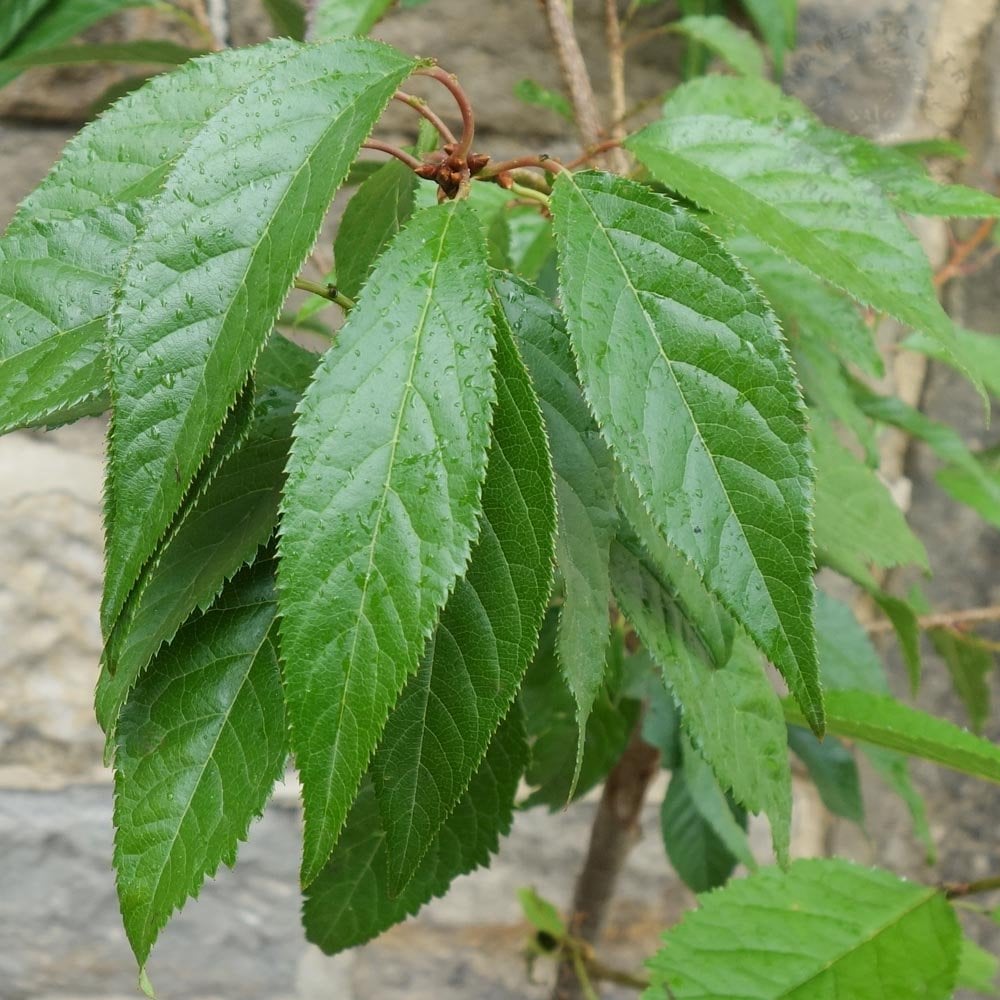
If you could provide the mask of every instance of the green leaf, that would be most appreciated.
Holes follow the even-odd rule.
[[[263,5],[278,35],[286,36],[296,40],[301,40],[305,38],[306,28],[306,12],[300,0],[263,0]]]
[[[826,126],[806,105],[786,95],[775,84],[762,80],[734,80],[722,77],[704,77],[687,83],[670,94],[664,105],[665,116],[689,114],[721,114],[779,125],[788,136],[800,138],[811,146],[836,158],[856,179],[873,182],[890,198],[897,209],[914,214],[951,217],[961,216],[992,217],[1000,213],[1000,200],[987,192],[961,185],[939,184],[915,157],[898,148],[882,146],[862,136],[854,135]]]
[[[307,37],[311,40],[323,40],[346,35],[366,35],[392,4],[393,0],[317,0],[309,6]]]
[[[371,177],[363,182],[346,207],[334,244],[337,288],[352,299],[357,297],[379,255],[392,240],[414,212],[418,179],[412,170],[396,159],[382,165]]]
[[[551,448],[559,515],[556,556],[564,587],[557,645],[559,664],[577,706],[577,773],[582,768],[588,717],[604,681],[610,587],[608,559],[617,519],[614,503],[614,464],[591,416],[575,378],[573,361],[562,317],[538,291],[512,277],[497,277],[496,286],[505,316],[516,335],[538,393]]]
[[[51,0],[8,0],[0,10],[0,55],[7,50],[30,21],[48,4]]]
[[[813,419],[812,434],[816,467],[816,495],[815,538],[819,557],[852,576],[866,576],[869,564],[885,568],[911,563],[929,568],[925,548],[908,526],[904,516],[875,472],[860,461],[838,441],[834,430],[820,420]]]
[[[533,791],[521,805],[526,810],[542,804],[554,812],[565,809],[568,803],[578,799],[604,779],[624,750],[639,715],[640,702],[629,697],[617,697],[610,684],[610,668],[605,671],[606,679],[595,699],[584,735],[582,761],[577,769],[578,727],[574,700],[565,682],[558,663],[556,651],[558,615],[553,608],[546,619],[539,640],[539,645],[520,692],[532,756],[524,779]],[[611,655],[606,634],[601,649]]]
[[[657,178],[696,203],[741,227],[861,301],[933,336],[954,356],[957,350],[953,325],[936,298],[929,261],[915,236],[908,230],[883,192],[872,182],[854,176],[843,160],[812,140],[811,134],[787,129],[779,123],[764,123],[714,114],[700,114],[653,123],[625,143]]]
[[[962,938],[960,949],[956,985],[960,989],[973,990],[985,996],[997,996],[996,979],[1000,964],[996,956],[987,951],[968,938]]]
[[[961,931],[949,903],[937,889],[908,882],[884,871],[833,859],[798,860],[785,872],[770,867],[701,898],[699,907],[664,935],[662,950],[648,963],[652,984],[644,1000],[767,1000],[842,997],[852,1000],[946,1000],[955,985]]]
[[[261,813],[274,783],[284,769],[287,747],[277,645],[272,562],[264,561],[234,579],[212,610],[188,624],[137,685],[120,719],[115,774],[115,865],[125,929],[140,966],[144,966],[159,931],[187,898],[197,895],[205,876],[213,876],[220,862],[234,865],[238,841],[245,839],[251,820]]]
[[[813,596],[811,523],[812,482],[803,406],[780,330],[765,302],[717,240],[670,200],[632,182],[594,172],[572,175],[564,171],[557,180],[552,198],[564,308],[586,395],[605,436],[665,537],[697,567],[708,585],[783,674],[818,732],[823,724],[812,621]]]
[[[0,431],[52,423],[107,409],[107,362],[102,352],[106,318],[128,249],[135,238],[138,213],[132,203],[156,193],[166,168],[183,150],[202,120],[289,53],[290,44],[278,43],[240,52],[228,52],[189,64],[175,73],[157,77],[139,91],[125,98],[70,140],[56,166],[20,207],[0,245],[0,308],[9,322],[0,331]]]
[[[426,641],[451,590],[464,569],[477,533],[493,396],[491,367],[492,323],[484,240],[472,208],[452,201],[418,213],[379,260],[369,283],[303,399],[289,466],[281,530],[282,635],[293,749],[302,779],[305,814],[303,884],[316,877],[330,853],[390,711],[408,676],[416,671]]]
[[[956,327],[956,334],[962,359],[974,366],[991,395],[1000,398],[1000,339],[997,335],[978,332]],[[927,354],[943,362],[954,365],[954,360],[935,340],[921,333],[914,333],[903,342],[904,347]]]
[[[924,846],[926,863],[933,866],[937,861],[937,850],[928,820],[924,799],[913,783],[910,775],[908,759],[904,755],[870,744],[860,744],[862,749],[875,771],[886,785],[900,797],[909,812],[916,837]]]
[[[976,636],[945,628],[928,629],[928,635],[937,653],[945,660],[956,692],[959,696],[969,716],[972,730],[979,735],[989,717],[991,700],[988,678],[995,666],[993,651]]]
[[[573,122],[573,109],[568,99],[562,94],[545,87],[531,79],[522,79],[515,84],[513,91],[515,98],[531,106],[544,108],[554,112],[567,121]]]
[[[536,930],[549,934],[558,941],[566,936],[567,930],[564,922],[553,904],[538,895],[533,888],[519,888],[517,893],[525,918]]]
[[[49,0],[40,12],[25,25],[12,44],[3,49],[4,60],[0,67],[0,87],[5,86],[23,71],[18,65],[10,65],[8,61],[30,55],[59,45],[101,20],[123,9],[150,5],[155,0]]]
[[[493,435],[483,487],[481,529],[465,574],[449,598],[417,675],[411,678],[387,722],[372,768],[389,860],[386,886],[393,897],[403,889],[478,767],[498,725],[507,714],[535,650],[551,588],[556,515],[551,466],[538,401],[498,303],[496,367],[497,400],[493,417]]]
[[[1000,784],[1000,747],[950,723],[907,706],[889,697],[858,691],[829,691],[827,695],[831,733],[847,739],[856,739],[931,761],[953,770]],[[803,713],[787,698],[783,703],[787,720],[796,724],[802,724]]]
[[[385,888],[384,876],[388,863],[386,843],[371,782],[363,783],[339,841],[328,863],[306,892],[302,918],[308,939],[329,955],[365,942],[417,911],[435,896],[443,895],[454,878],[489,863],[490,855],[498,850],[499,838],[509,831],[513,817],[515,793],[525,765],[526,749],[520,713],[515,709],[497,731],[484,760],[455,810],[451,813],[402,894],[392,899]]]
[[[888,695],[890,690],[884,666],[869,637],[847,605],[819,590],[817,594],[816,625],[821,679],[825,689],[846,690],[867,690],[875,693]]]
[[[246,437],[224,450],[213,479],[182,511],[151,568],[130,598],[130,609],[119,618],[106,643],[95,703],[98,721],[111,738],[120,708],[131,686],[164,641],[169,642],[192,612],[209,608],[223,586],[266,542],[275,527],[294,420],[294,409],[313,372],[318,358],[281,337],[274,335],[261,357],[255,380],[257,391],[252,418]]]
[[[315,46],[282,43],[288,57],[257,78],[202,123],[165,176],[163,189],[144,208],[142,229],[130,251],[108,336],[113,410],[108,457],[106,571],[102,621],[106,632],[115,621],[138,575],[173,518],[228,410],[264,345],[294,279],[311,248],[333,196],[370,129],[415,63],[388,47],[361,40],[342,40]]]
[[[207,54],[205,50],[194,49],[166,40],[141,40],[119,43],[88,43],[48,48],[17,57],[0,59],[0,78],[7,70],[20,70],[35,66],[48,65],[69,65],[94,62],[111,63],[155,63],[167,65],[181,65],[191,59]]]
[[[742,4],[756,25],[765,41],[771,49],[776,76],[780,79],[783,73],[785,52],[795,45],[797,13],[797,0],[742,0]]]
[[[612,585],[620,607],[663,670],[665,680],[681,707],[684,727],[724,788],[730,790],[737,801],[753,812],[765,811],[771,824],[776,856],[786,862],[790,837],[791,779],[781,705],[757,658],[744,640],[736,642],[730,662],[714,670],[698,652],[701,643],[690,621],[648,557],[619,541],[612,546]]]
[[[864,809],[857,766],[853,755],[838,739],[828,736],[821,742],[808,730],[795,726],[788,726],[788,745],[805,765],[823,803],[830,812],[861,825],[864,823]]]
[[[781,255],[749,234],[742,234],[726,238],[728,248],[750,271],[775,311],[791,343],[807,340],[827,348],[869,376],[880,377],[884,374],[884,364],[875,343],[873,332],[863,320],[856,305],[843,294],[818,279],[803,267]]]
[[[717,54],[739,73],[744,76],[762,76],[765,72],[764,58],[754,37],[724,16],[706,16],[690,15],[670,24],[667,30],[684,35],[693,42],[703,45]]]

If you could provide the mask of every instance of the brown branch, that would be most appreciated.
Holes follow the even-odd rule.
[[[571,170],[582,166],[601,154],[610,150],[620,147],[621,143],[619,139],[612,139],[598,144],[590,149],[585,151],[581,156],[565,165],[567,169]]]
[[[993,876],[969,882],[951,883],[944,883],[941,887],[948,899],[954,899],[971,895],[1000,890],[1000,876]]]
[[[958,628],[962,626],[977,623],[986,623],[1000,621],[1000,605],[990,606],[924,615],[917,618],[917,625],[923,629],[938,628]],[[868,633],[875,634],[892,631],[894,627],[892,622],[887,619],[881,619],[866,626]]]
[[[443,121],[427,104],[422,98],[402,91],[398,91],[393,95],[396,100],[409,106],[434,126],[445,142],[456,144],[458,141],[449,127]]]
[[[639,822],[647,790],[659,767],[659,751],[641,739],[641,721],[636,727],[624,752],[607,777],[592,828],[587,856],[576,883],[569,929],[570,936],[592,946],[598,938],[621,871],[640,831]],[[578,1000],[583,995],[571,956],[564,956],[559,966],[553,1000]]]
[[[449,73],[437,66],[420,68],[416,72],[436,80],[443,85],[450,91],[458,106],[462,117],[463,125],[463,134],[455,152],[458,159],[463,160],[467,159],[471,151],[475,132],[474,113],[468,96],[454,75]]]
[[[618,10],[618,0],[605,0],[605,32],[608,51],[611,107],[611,118],[610,139],[621,140],[626,134],[620,123],[627,112],[627,104],[625,74],[625,52]]]
[[[476,175],[477,179],[484,180],[491,180],[503,173],[524,168],[530,168],[541,169],[550,173],[557,173],[565,168],[560,161],[545,154],[538,155],[525,155],[490,165]]]
[[[954,242],[949,260],[935,273],[933,279],[935,288],[939,289],[950,280],[968,273],[967,262],[972,253],[982,245],[991,235],[996,225],[996,219],[988,219],[982,221],[973,233],[967,240]]]

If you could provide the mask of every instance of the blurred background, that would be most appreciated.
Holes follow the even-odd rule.
[[[93,716],[91,699],[101,645],[97,614],[102,570],[100,505],[105,426],[91,420],[50,432],[22,432],[0,439],[0,1000],[113,1000],[135,996],[135,965],[120,924],[112,870],[111,775],[101,764],[103,739]],[[528,884],[564,907],[586,848],[594,796],[564,812],[524,811],[492,868],[460,879],[449,896],[363,949],[330,959],[304,943],[298,919],[299,816],[295,783],[287,782],[254,828],[235,872],[222,871],[164,932],[149,965],[150,977],[166,999],[306,1000],[393,997],[499,1000],[548,996],[553,970],[540,965],[529,975],[522,952],[529,933],[514,894]],[[954,137],[970,151],[951,178],[994,190],[1000,168],[1000,23],[997,0],[800,0],[799,42],[786,67],[785,85],[829,123],[882,140]],[[393,11],[374,33],[410,52],[438,56],[470,92],[479,118],[476,146],[497,156],[518,152],[568,153],[576,147],[569,127],[554,112],[529,110],[513,94],[524,77],[559,89],[538,0],[433,0],[418,9]],[[865,773],[866,830],[828,814],[808,782],[798,782],[793,854],[839,853],[930,881],[969,880],[1000,871],[1000,797],[994,787],[919,763],[913,769],[938,857],[932,868],[905,806]],[[881,439],[883,475],[930,553],[932,579],[898,576],[886,585],[904,594],[917,582],[937,611],[1000,604],[1000,535],[969,510],[956,506],[934,482],[935,459],[925,448],[888,433]],[[44,175],[67,140],[106,98],[129,86],[136,68],[74,66],[31,70],[0,91],[0,222]],[[601,955],[613,965],[636,969],[693,897],[670,873],[658,834],[659,781],[613,910]],[[918,356],[891,351],[900,330],[882,328],[894,392],[954,427],[977,450],[1000,441],[1000,428],[985,429],[980,401],[961,377]],[[945,286],[947,309],[967,328],[1000,335],[1000,262]],[[653,99],[677,80],[681,45],[661,37],[637,48],[628,80],[632,100]],[[125,12],[87,32],[94,42],[153,37],[197,44],[173,18],[142,9]],[[945,665],[928,649],[918,706],[968,724]],[[576,0],[576,16],[598,89],[606,80],[599,0]],[[233,0],[229,30],[233,44],[258,42],[273,30],[257,0]],[[949,234],[943,222],[930,221],[919,232],[936,266],[947,257]],[[968,930],[985,946],[1000,953],[1000,928],[978,919]],[[897,691],[907,686],[892,641],[882,635]],[[379,132],[402,140],[410,120],[395,113]],[[753,829],[758,856],[770,854],[766,829]],[[991,716],[985,733],[998,738],[1000,727]],[[636,994],[607,987],[609,998]]]

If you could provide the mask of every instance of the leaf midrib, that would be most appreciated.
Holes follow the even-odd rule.
[[[381,525],[392,484],[396,454],[401,436],[404,417],[415,389],[414,375],[437,283],[437,275],[444,253],[446,237],[456,214],[453,208],[445,217],[434,256],[426,296],[416,327],[410,365],[401,396],[391,443],[387,469],[369,546],[369,557],[358,605],[358,614],[364,615]],[[330,750],[331,760],[340,758],[340,739],[344,717],[347,707],[349,689],[357,652],[360,630],[355,624],[336,717],[335,735]],[[332,768],[326,782],[328,802],[333,783],[334,772]],[[328,825],[328,813],[324,811],[324,828]]]
[[[765,591],[768,595],[768,602],[774,612],[786,650],[791,653],[800,684],[807,689],[806,682],[788,637],[784,622],[775,605],[770,590],[760,569],[757,557],[750,545],[741,520],[734,508],[728,491],[722,479],[713,453],[707,444],[667,354],[645,307],[609,235],[608,231],[581,190],[572,180],[572,176],[563,172],[578,193],[579,199],[586,207],[594,221],[596,230],[604,234],[609,249],[619,267],[625,282],[641,312],[659,353],[667,367],[679,395],[683,402],[693,428],[710,462],[731,514],[737,525],[747,549],[753,557],[755,571],[765,582]],[[632,472],[626,465],[626,471],[632,480],[649,515],[654,521],[658,520],[650,509]],[[712,588],[718,598],[725,606],[729,602]],[[617,451],[613,442],[608,441],[612,448]]]

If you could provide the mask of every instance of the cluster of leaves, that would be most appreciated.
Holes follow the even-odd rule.
[[[861,584],[893,622],[916,684],[920,669],[917,613],[879,588],[873,571],[927,558],[872,466],[876,427],[895,425],[926,441],[948,462],[942,485],[997,520],[1000,475],[990,457],[972,455],[953,431],[865,388],[882,364],[857,303],[914,328],[910,345],[956,365],[985,393],[1000,387],[993,343],[955,327],[937,302],[928,261],[899,213],[997,217],[1000,202],[980,191],[934,183],[915,154],[831,130],[762,76],[764,62],[747,32],[701,11],[674,26],[745,75],[696,77],[667,95],[660,118],[624,141],[640,165],[632,178],[552,167],[539,188],[467,182],[452,201],[398,159],[371,170],[354,161],[398,87],[429,64],[362,38],[387,3],[319,3],[309,44],[290,38],[195,59],[124,97],[79,133],[0,238],[0,431],[51,426],[109,411],[103,654],[95,704],[115,773],[115,865],[126,932],[142,968],[166,920],[236,851],[292,754],[303,787],[305,933],[330,953],[370,939],[488,860],[511,825],[520,781],[532,787],[524,806],[561,807],[604,779],[638,723],[672,774],[662,813],[666,849],[679,874],[699,892],[724,884],[738,863],[757,869],[746,838],[747,813],[767,814],[779,864],[789,862],[792,748],[834,813],[864,822],[852,742],[923,817],[905,769],[908,754],[1000,783],[1000,749],[894,699],[873,646],[848,607],[813,588],[817,564]],[[855,999],[949,995],[964,967],[981,968],[942,893],[842,863],[817,861],[763,870],[707,898],[654,959],[650,997],[806,996],[820,980]],[[0,17],[4,60],[49,51],[79,29],[66,10],[100,4],[53,0],[15,4]],[[336,291],[312,296],[294,315],[283,309],[338,188],[358,183],[335,240]],[[945,631],[934,635],[981,725],[989,657],[968,637]],[[746,3],[779,61],[791,34],[777,4]],[[279,31],[301,36],[307,23],[294,3],[270,3]],[[321,356],[284,336],[294,327],[326,332],[334,342]],[[782,941],[783,968],[756,948],[764,932]],[[349,311],[336,333],[324,323],[333,298]],[[764,667],[780,670],[792,697],[780,699]]]

